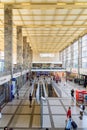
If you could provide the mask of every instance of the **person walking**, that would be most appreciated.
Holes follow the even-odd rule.
[[[71,107],[69,107],[67,113],[67,118],[71,117]]]
[[[82,121],[83,117],[83,113],[85,109],[84,110],[84,105],[82,103],[80,106],[80,117],[79,117]]]
[[[71,130],[72,126],[71,122],[72,124],[72,121],[71,116],[70,116],[67,121],[66,124],[65,130]]]
[[[32,105],[32,96],[30,92],[29,96],[30,108]]]
[[[72,89],[71,91],[71,95],[73,102],[74,100],[74,89]]]

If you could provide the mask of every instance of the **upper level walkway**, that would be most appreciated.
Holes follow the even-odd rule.
[[[56,129],[59,130],[64,130],[65,126],[66,114],[68,107],[71,106],[72,115],[72,119],[76,122],[78,126],[78,130],[87,130],[87,117],[86,113],[84,113],[83,118],[83,120],[80,120],[79,117],[79,108],[76,104],[76,101],[73,102],[71,98],[70,91],[73,87],[75,89],[73,90],[80,89],[85,89],[81,87],[83,86],[79,86],[73,83],[68,81],[65,86],[65,81],[61,81],[63,82],[57,84],[55,83],[60,90],[61,90],[62,96],[60,97],[48,97],[47,100],[42,102],[42,106],[36,103],[36,99],[34,97],[33,100],[32,107],[29,107],[29,94],[30,88],[29,83],[26,83],[20,90],[19,95],[19,99],[16,98],[12,101],[6,104],[5,105],[2,110],[2,117],[0,120],[0,130],[4,130],[2,129],[6,126],[11,127],[15,130],[26,130],[30,129],[34,130],[41,129],[45,130],[45,128],[48,128],[52,130]],[[87,107],[86,110],[84,111],[87,111]]]
[[[52,72],[50,71],[54,72],[58,71],[56,72],[65,72],[67,70],[64,68],[60,67],[56,67],[50,68],[52,67],[48,68],[44,67],[46,68],[42,68],[32,67],[31,70],[33,72],[45,72],[43,71],[48,72]]]

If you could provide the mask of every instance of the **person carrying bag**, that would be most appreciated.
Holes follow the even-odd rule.
[[[65,130],[71,130],[72,126],[71,122],[72,122],[71,116],[70,116],[67,121],[66,124]]]

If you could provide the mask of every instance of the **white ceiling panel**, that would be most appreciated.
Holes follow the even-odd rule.
[[[4,17],[2,16],[0,16],[0,20],[3,21],[4,19]]]
[[[68,1],[64,0],[58,0],[58,2],[62,2],[69,3],[67,2],[72,3],[73,3],[73,0],[66,0]]]
[[[74,22],[74,24],[80,25],[83,24],[83,21],[78,21]]]
[[[56,15],[55,20],[62,20],[63,21],[65,17],[66,16],[57,16]]]
[[[50,22],[55,18],[52,16],[45,16],[45,20],[50,20]]]
[[[87,2],[87,0],[77,0],[77,2]]]
[[[74,20],[78,17],[76,15],[74,16],[67,16],[66,20]]]
[[[25,14],[26,15],[30,15],[32,12],[32,10],[22,9],[18,9],[19,12],[24,15]]]
[[[45,24],[49,25],[47,24],[52,24],[52,21],[46,21],[44,22],[44,21],[40,23],[47,25]]]
[[[83,13],[81,14],[87,14],[87,9],[84,9]]]
[[[16,19],[16,21],[20,20],[21,22],[21,17],[19,16],[13,16],[13,21],[15,21]]]
[[[55,10],[46,10],[45,13],[45,15],[49,15],[47,14],[54,15],[55,14]]]
[[[17,26],[22,26],[23,24],[23,22],[22,21],[18,22],[20,21],[14,21],[14,24]]]
[[[47,2],[55,3],[59,0],[47,0]]]
[[[14,2],[15,2],[15,0],[1,0],[0,2],[7,2],[5,3],[9,2],[7,3]]]
[[[34,20],[42,20],[42,17],[40,16],[34,16]]]
[[[79,16],[78,20],[87,20],[87,16]]]
[[[57,20],[52,23],[56,24],[62,24],[63,21],[57,21]]]
[[[70,11],[70,14],[77,14],[77,15],[83,10],[81,9],[74,9]]]
[[[25,0],[13,0],[16,1],[17,3],[20,2],[25,2]],[[26,2],[30,2],[30,0],[26,0]]]
[[[32,16],[22,16],[22,19],[25,20],[32,20]]]
[[[32,0],[33,3],[42,3],[44,1],[40,0]]]
[[[4,15],[4,10],[2,9],[0,9],[0,15]]]
[[[68,9],[57,9],[56,12],[58,14],[65,14],[65,16],[68,12]]]
[[[64,24],[69,25],[70,25],[74,22],[72,21],[64,21]]]
[[[32,10],[32,13],[35,15],[41,15],[42,13],[43,12],[39,9],[35,10]]]
[[[32,21],[28,21],[24,20],[24,24],[27,25],[32,24]]]

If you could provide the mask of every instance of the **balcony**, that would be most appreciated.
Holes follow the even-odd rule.
[[[48,68],[44,67],[46,68],[42,67],[43,68],[36,67],[32,67],[31,70],[32,72],[45,71],[55,71],[59,72],[57,71],[63,72],[61,71],[66,71],[65,68],[59,67],[46,67]]]

